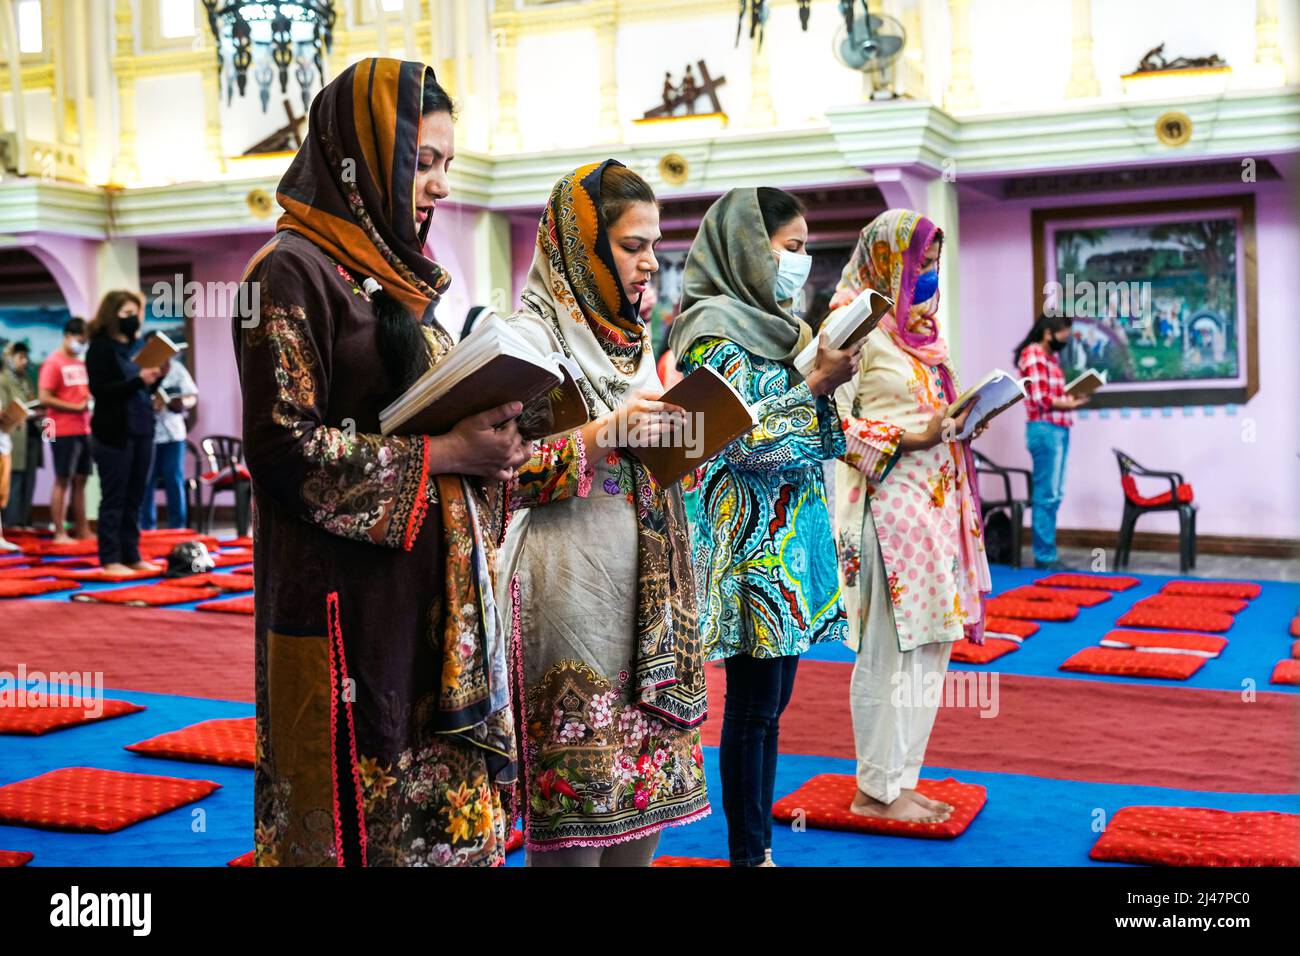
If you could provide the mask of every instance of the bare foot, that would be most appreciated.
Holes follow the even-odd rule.
[[[945,815],[937,813],[901,796],[887,805],[858,791],[851,804],[850,811],[857,815],[883,819],[922,823],[937,823],[947,819]]]
[[[51,542],[54,544],[73,544],[75,539],[65,532],[61,533],[57,533],[52,537]]]
[[[80,528],[76,529],[73,536],[75,540],[89,540],[95,538],[95,534],[88,528]]]
[[[902,789],[901,795],[911,800],[929,811],[942,814],[945,820],[950,816],[954,809],[953,805],[927,797],[913,789]]]
[[[160,571],[163,569],[155,564],[145,560],[142,560],[129,565],[129,568],[136,571]]]
[[[103,566],[101,570],[106,575],[114,576],[123,575],[129,575],[133,573],[132,568],[119,562],[115,562]]]

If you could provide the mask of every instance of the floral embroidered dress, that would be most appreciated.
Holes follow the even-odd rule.
[[[679,488],[660,489],[630,453],[616,450],[592,455],[577,432],[535,444],[533,456],[520,470],[511,495],[512,514],[499,569],[498,604],[513,608],[523,666],[522,762],[527,791],[524,812],[527,847],[534,851],[579,846],[603,846],[645,837],[667,826],[686,824],[709,813],[699,728],[706,715],[706,695],[696,620],[688,534]],[[614,409],[632,390],[658,383],[647,333],[637,325],[618,326],[634,313],[610,278],[612,270],[596,254],[601,164],[581,168],[557,183],[540,226],[537,250],[520,310],[507,321],[545,353],[562,352],[575,360],[585,375],[579,382],[592,418]]]
[[[700,338],[679,363],[687,373],[707,364],[724,376],[752,406],[760,424],[704,466],[698,492],[700,520],[692,527],[702,638],[708,660],[747,654],[762,658],[801,654],[813,644],[847,638],[822,466],[845,451],[834,400],[827,396],[814,400],[806,384],[792,386],[788,365],[760,357],[723,338]]]
[[[275,237],[254,256],[243,279],[259,288],[259,314],[233,317],[232,328],[242,390],[244,451],[254,486],[255,666],[257,721],[254,813],[256,865],[497,865],[502,863],[514,792],[514,732],[506,639],[492,604],[491,567],[504,525],[504,487],[434,473],[429,437],[381,436],[378,415],[397,390],[376,348],[376,316],[359,283],[361,269],[417,315],[427,314],[449,278],[420,252],[410,204],[424,66],[392,60],[364,60],[341,73],[312,104],[311,132],[281,184],[280,203],[287,209]],[[360,160],[353,179],[335,178],[331,143],[340,136],[352,156],[364,155],[349,139],[364,109],[369,148],[393,160],[392,177]],[[435,362],[446,353],[451,338],[435,325],[427,329]],[[390,219],[384,195],[399,197]]]

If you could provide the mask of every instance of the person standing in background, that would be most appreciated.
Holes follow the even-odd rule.
[[[12,466],[9,501],[3,508],[3,522],[12,529],[30,526],[32,505],[37,471],[43,466],[43,448],[38,417],[20,423],[12,433]],[[29,375],[30,351],[25,342],[11,342],[4,349],[3,366],[0,370],[0,407],[14,398],[29,404],[36,400],[36,390]]]
[[[45,428],[52,433],[55,477],[50,506],[54,534],[52,543],[61,544],[91,537],[85,504],[85,484],[91,472],[90,422],[88,377],[84,358],[87,351],[87,325],[83,318],[72,316],[65,325],[62,346],[45,359],[38,377],[38,399],[47,411]],[[69,536],[66,529],[66,519],[70,510],[74,523],[74,534]]]
[[[91,342],[85,358],[89,387],[96,401],[91,423],[93,455],[100,474],[102,495],[98,523],[98,555],[105,573],[123,575],[133,570],[158,570],[157,566],[141,559],[139,513],[152,463],[154,447],[154,417],[151,398],[163,376],[160,368],[141,368],[130,358],[139,332],[143,300],[134,292],[118,290],[106,294],[89,329]]]
[[[1070,317],[1040,315],[1025,338],[1015,350],[1016,365],[1025,379],[1026,441],[1033,463],[1032,520],[1032,546],[1036,569],[1069,570],[1058,559],[1056,540],[1056,519],[1062,498],[1070,431],[1074,421],[1073,411],[1087,402],[1065,392],[1065,377],[1057,356],[1069,344],[1072,322]]]
[[[164,377],[152,400],[155,417],[153,465],[146,481],[144,498],[140,512],[140,526],[143,530],[156,528],[156,490],[160,481],[165,492],[169,528],[186,528],[188,520],[188,503],[185,490],[184,465],[187,434],[186,414],[197,405],[198,392],[192,377],[183,364],[173,359],[160,367]],[[145,338],[146,342],[157,333],[151,332]]]

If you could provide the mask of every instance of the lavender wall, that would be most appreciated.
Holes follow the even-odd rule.
[[[1239,193],[1253,188],[1257,205],[1259,392],[1244,407],[1173,409],[1168,418],[1161,410],[1110,410],[1108,420],[1091,411],[1072,430],[1064,502],[1058,519],[1062,528],[1118,529],[1123,505],[1112,447],[1120,447],[1151,468],[1182,471],[1195,488],[1199,534],[1300,538],[1298,435],[1300,327],[1294,311],[1300,299],[1300,241],[1295,204],[1284,183],[1268,182],[1243,186],[1122,192],[1031,201],[992,200],[973,187],[960,192],[960,371],[965,381],[975,380],[994,366],[1011,370],[1011,349],[1021,339],[1041,304],[1032,287],[1031,210],[1037,206],[1095,204],[1101,212],[1106,204]],[[1028,466],[1022,408],[1007,411],[991,427],[976,447],[1003,464]],[[1176,532],[1177,515],[1166,513],[1143,518],[1139,531]]]

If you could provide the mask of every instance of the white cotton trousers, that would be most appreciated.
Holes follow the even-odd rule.
[[[863,626],[850,686],[850,703],[855,741],[858,789],[882,803],[893,803],[904,789],[915,789],[936,715],[952,646],[948,643],[925,644],[907,652],[900,650],[884,568],[869,506],[865,510],[861,569]]]

